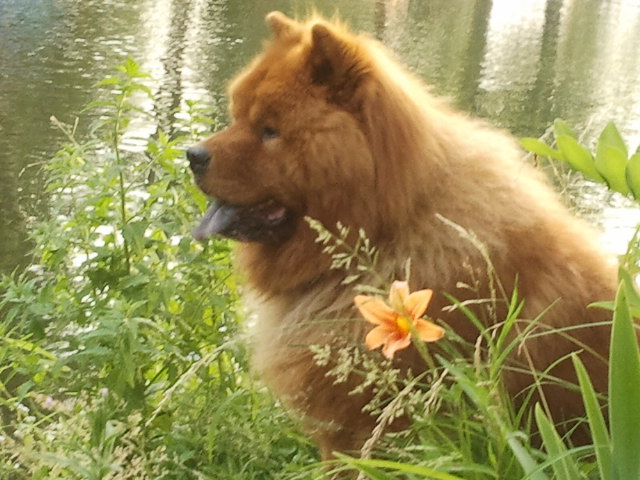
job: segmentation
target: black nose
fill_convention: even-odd
[[[190,163],[190,167],[194,173],[202,173],[207,167],[210,161],[210,156],[209,152],[205,147],[196,145],[191,147],[186,151],[186,155]]]

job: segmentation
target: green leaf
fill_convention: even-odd
[[[607,145],[618,149],[624,153],[625,159],[628,155],[627,147],[621,135],[613,122],[609,122],[603,130],[600,135],[598,141],[598,146],[603,145]]]
[[[593,157],[589,150],[578,142],[573,137],[566,135],[560,135],[556,137],[556,141],[565,161],[573,168],[581,172],[589,178],[599,182],[605,181],[596,168]]]
[[[616,306],[614,311],[610,359],[609,409],[612,449],[613,479],[618,480],[636,479],[640,477],[640,456],[638,452],[640,445],[640,381],[640,355],[633,320],[630,314],[627,299],[627,286],[623,282],[619,287],[616,297]]]
[[[596,157],[595,161],[596,167],[605,179],[609,187],[614,190],[626,195],[630,193],[629,186],[627,182],[627,160],[628,152],[627,147],[623,139],[618,130],[611,121],[603,130],[599,137],[596,149]]]
[[[120,84],[120,80],[116,77],[108,77],[106,78],[101,80],[95,83],[94,86],[95,87],[109,86],[116,85]]]
[[[577,466],[562,441],[555,428],[542,410],[539,404],[535,404],[535,417],[543,442],[544,447],[548,454],[551,466],[555,474],[555,478],[559,480],[575,480],[582,477]]]
[[[635,287],[636,284],[630,272],[624,268],[620,268],[618,272],[619,280],[626,284],[626,302],[632,317],[640,318],[640,294]],[[615,301],[604,301],[602,302],[595,302],[589,306],[597,307],[607,309],[614,312],[616,304]]]
[[[596,152],[595,165],[598,171],[604,178],[609,188],[625,195],[630,193],[626,178],[626,173],[627,157],[625,152],[616,147],[610,145],[599,143]]]
[[[584,403],[595,451],[597,463],[601,480],[612,480],[612,471],[611,444],[605,420],[601,410],[600,404],[590,379],[582,362],[575,353],[572,358],[578,379],[582,398]]]
[[[149,97],[153,97],[153,93],[151,89],[145,85],[138,83],[136,83],[131,86],[131,90],[134,91],[138,90],[143,92],[149,96]],[[137,110],[143,113],[148,113],[143,109],[139,109]]]
[[[520,143],[523,148],[539,156],[552,158],[557,160],[561,160],[563,159],[562,155],[559,151],[552,148],[547,144],[541,140],[536,138],[525,137],[520,139]]]
[[[626,180],[630,190],[636,200],[640,200],[640,153],[636,153],[629,158],[626,167]]]
[[[636,284],[633,277],[629,271],[621,268],[618,273],[619,279],[625,284],[626,288],[626,299],[627,305],[633,309],[635,307],[640,307],[640,293],[635,288]]]
[[[114,107],[115,103],[113,101],[105,100],[96,100],[91,102],[90,102],[84,110],[98,110],[105,107]]]
[[[145,243],[145,232],[149,225],[148,221],[133,221],[128,223],[124,226],[122,230],[122,234],[125,240],[138,251],[142,251],[144,247]]]
[[[119,288],[124,291],[144,285],[148,284],[150,280],[148,276],[140,274],[131,274],[123,277],[120,281],[118,285]]]
[[[463,368],[457,366],[438,355],[438,360],[447,370],[453,374],[458,384],[481,412],[487,412],[489,401],[489,395],[487,389],[477,383],[476,378],[472,378],[464,372]]]
[[[556,139],[560,136],[564,136],[565,135],[574,138],[576,136],[572,129],[561,119],[556,119],[554,122],[554,135]]]
[[[525,478],[532,480],[548,480],[548,477],[542,472],[540,467],[536,461],[518,440],[513,433],[510,433],[506,436],[509,447],[516,457],[520,465],[526,474]]]
[[[34,343],[23,338],[17,338],[5,337],[3,339],[3,343],[14,348],[23,350],[26,352],[32,352],[37,354],[45,358],[50,360],[54,360],[57,358],[54,354]]]
[[[394,479],[398,476],[391,476],[380,471],[379,469],[388,469],[397,472],[417,474],[426,478],[437,480],[462,480],[462,477],[455,476],[445,472],[422,466],[385,460],[371,459],[356,459],[337,454],[337,457],[348,464],[352,465],[376,479]]]

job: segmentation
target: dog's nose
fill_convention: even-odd
[[[205,147],[196,145],[191,147],[187,149],[186,154],[187,158],[190,163],[190,167],[194,173],[200,173],[204,171],[207,167],[210,161],[210,156],[209,152]]]

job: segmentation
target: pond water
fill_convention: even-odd
[[[50,126],[51,115],[71,124],[94,95],[93,84],[108,75],[129,54],[154,78],[155,104],[149,107],[165,130],[171,131],[175,108],[192,98],[224,108],[225,83],[259,48],[268,33],[263,16],[272,9],[303,16],[313,9],[330,16],[336,12],[355,29],[369,32],[397,51],[397,55],[441,94],[449,96],[458,107],[489,119],[519,135],[540,136],[555,117],[562,117],[591,139],[610,119],[615,121],[633,150],[640,141],[640,0],[320,0],[312,1],[280,0],[0,0],[0,8],[0,264],[0,272],[8,272],[21,265],[29,248],[26,238],[30,221],[47,211],[41,167],[64,141],[61,134]],[[613,249],[621,249],[640,216],[637,209],[596,189],[588,193],[595,216],[605,224],[605,242]]]

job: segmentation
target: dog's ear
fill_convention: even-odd
[[[339,32],[334,31],[331,27],[323,23],[317,23],[311,27],[311,42],[310,60],[312,81],[316,84],[326,86],[338,96],[334,100],[349,99],[359,84],[366,70],[364,63],[360,57],[355,46],[347,39],[342,37]]]
[[[283,38],[289,36],[296,31],[296,22],[288,17],[282,13],[278,11],[273,11],[265,16],[266,22],[272,30],[276,38]]]

